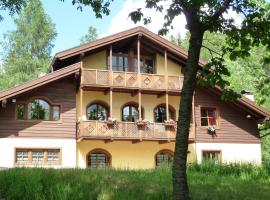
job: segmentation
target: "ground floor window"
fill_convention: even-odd
[[[109,167],[111,164],[111,155],[106,151],[102,149],[95,149],[88,153],[87,158],[87,164],[89,168],[102,168]]]
[[[202,151],[203,161],[204,162],[211,162],[220,163],[221,161],[221,151],[214,151],[210,150],[212,151]]]
[[[158,152],[155,157],[156,162],[156,166],[160,166],[167,165],[171,164],[173,160],[173,152],[169,150],[162,150]]]
[[[61,163],[61,150],[59,149],[32,149],[16,148],[15,157],[16,155],[15,162],[18,165],[60,165]]]

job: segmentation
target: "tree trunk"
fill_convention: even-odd
[[[192,105],[192,101],[194,92],[196,85],[196,77],[198,70],[198,63],[202,44],[202,40],[204,32],[199,29],[198,26],[193,26],[195,27],[190,29],[191,36],[189,42],[189,46],[187,62],[184,72],[184,80],[183,85],[180,102],[179,117],[178,115],[177,129],[175,149],[173,167],[173,200],[190,200],[188,183],[187,182],[187,175],[186,171],[187,167],[186,163],[187,161],[188,143],[189,137],[189,131],[191,119]]]

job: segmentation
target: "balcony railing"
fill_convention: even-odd
[[[168,141],[175,140],[176,132],[176,127],[167,127],[162,123],[146,123],[143,125],[139,125],[133,122],[116,122],[112,124],[108,124],[104,121],[81,121],[78,125],[78,133],[77,135],[78,139],[115,139],[138,140],[166,140]],[[190,139],[194,139],[194,132],[192,128],[190,130]]]
[[[84,67],[83,72],[82,81],[82,85],[95,86],[108,86],[123,88],[138,88],[142,89],[161,90],[165,90],[180,91],[182,88],[183,80],[183,76],[170,76],[172,75],[167,76],[167,82],[165,75],[150,74],[145,74],[143,73],[139,74],[135,72],[126,72],[114,71],[110,72],[109,70],[86,69]]]

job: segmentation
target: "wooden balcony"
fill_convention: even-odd
[[[116,139],[117,140],[134,140],[140,141],[144,140],[161,141],[174,141],[176,134],[176,127],[165,127],[163,123],[147,123],[144,125],[139,125],[133,122],[116,122],[112,124],[108,124],[104,121],[81,121],[78,125],[78,130],[77,137],[79,140],[84,139],[95,139],[112,140]],[[190,140],[193,141],[196,136],[191,125],[190,132]]]
[[[173,76],[169,75],[169,76],[154,74],[139,74],[135,72],[128,72],[112,71],[106,70],[88,69],[84,68],[82,73],[82,77],[81,82],[82,86],[103,87],[123,88],[138,89],[146,90],[169,91],[181,91],[183,82],[183,76]]]

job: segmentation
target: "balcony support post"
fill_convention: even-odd
[[[112,45],[110,45],[109,61],[109,75],[110,79],[109,77],[110,83],[109,83],[111,87],[113,84],[113,79],[112,64]]]
[[[166,99],[166,119],[168,122],[169,118],[169,96],[167,91],[166,93],[166,97],[165,95]]]
[[[113,114],[112,116],[112,112],[113,104],[112,106],[113,102],[113,92],[111,88],[110,91],[110,118],[112,118]]]
[[[167,65],[167,51],[165,48],[164,55],[164,59],[165,73],[165,85],[166,91],[168,88],[168,76],[167,72],[168,74]]]
[[[137,45],[137,69],[139,77],[138,75],[138,77],[139,85],[138,85],[140,89],[141,83],[141,77],[140,72],[141,74],[140,65],[140,41],[141,35],[138,36]]]
[[[139,120],[142,120],[142,111],[141,106],[142,108],[141,101],[141,92],[140,89],[138,93],[139,103],[139,107],[138,105],[139,109],[138,107],[139,113]]]
[[[83,90],[84,89],[80,88],[80,119],[78,120],[82,121],[83,119]]]

